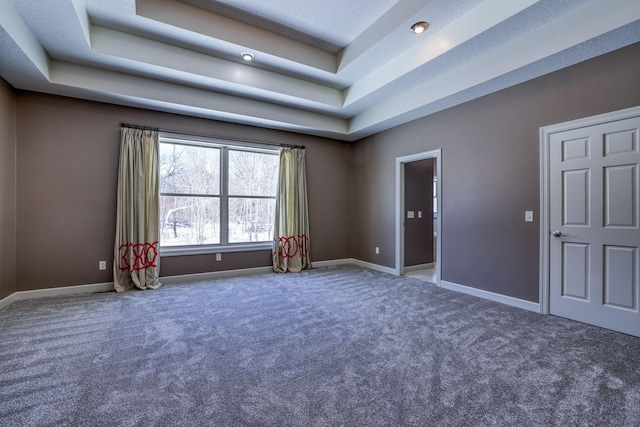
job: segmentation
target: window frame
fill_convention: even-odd
[[[220,202],[220,243],[214,244],[170,246],[163,246],[160,241],[159,252],[161,256],[178,256],[220,253],[243,252],[263,250],[271,250],[273,246],[273,240],[257,242],[243,242],[229,243],[229,198],[240,198],[276,200],[276,195],[266,196],[229,195],[229,150],[250,152],[278,156],[281,148],[277,146],[270,146],[242,141],[209,137],[192,136],[160,132],[158,142],[162,143],[220,149],[220,190],[218,195],[208,195],[180,193],[159,193],[159,197],[166,196],[188,196],[218,198]]]

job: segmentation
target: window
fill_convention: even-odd
[[[199,253],[266,248],[270,246],[272,240],[279,159],[278,151],[231,145],[220,141],[195,141],[161,136],[159,145],[160,191],[160,244],[163,254]]]

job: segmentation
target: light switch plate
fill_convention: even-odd
[[[418,211],[418,217],[419,219],[422,218],[422,211]]]
[[[415,217],[415,212],[413,211],[407,211],[407,218],[411,218],[410,219]]]
[[[533,222],[534,220],[534,212],[532,211],[525,211],[525,221],[528,222]]]

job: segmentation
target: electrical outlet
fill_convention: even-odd
[[[216,253],[216,261],[221,261],[221,253]]]
[[[106,265],[106,261],[99,261],[99,270],[106,270],[107,266]]]
[[[380,247],[375,247],[375,253],[378,254],[380,253],[379,248]]]

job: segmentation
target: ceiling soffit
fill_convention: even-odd
[[[43,3],[36,0],[16,0],[0,4],[0,75],[14,87],[196,116],[350,140],[355,140],[451,106],[640,41],[640,3],[635,0],[587,0],[564,2],[553,0],[354,0],[345,6],[341,0],[311,1],[278,0],[268,5],[256,0],[64,0]],[[414,35],[407,28],[417,20],[428,20],[431,25],[426,34]],[[239,57],[241,52],[252,51],[256,59],[249,64]]]

